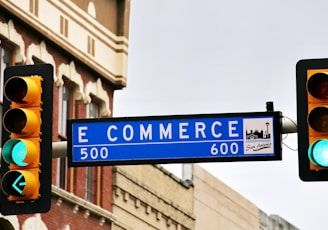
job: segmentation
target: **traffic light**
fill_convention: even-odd
[[[53,95],[53,67],[48,64],[39,64],[41,65],[12,66],[5,69],[3,90],[4,94],[3,101],[3,113],[2,120],[3,126],[2,133],[1,174],[0,212],[4,215],[28,214],[47,212],[50,208],[51,200],[52,154],[52,117]]]
[[[300,60],[296,66],[297,88],[297,114],[298,136],[299,175],[302,181],[328,181],[328,59],[310,59],[306,60]]]

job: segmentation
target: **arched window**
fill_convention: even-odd
[[[58,70],[58,76],[56,84],[59,88],[58,89],[58,138],[61,142],[67,140],[67,136],[66,129],[67,119],[71,119],[74,118],[75,111],[76,101],[83,99],[83,92],[80,90],[83,89],[83,83],[81,75],[76,71],[74,62],[73,61],[68,64],[63,64],[59,65]],[[57,172],[56,185],[59,187],[67,190],[69,182],[68,180],[70,171],[67,170],[67,158],[58,158],[57,165]]]
[[[85,103],[87,103],[87,107],[89,106],[88,104],[92,102],[96,103],[98,107],[98,117],[108,117],[111,115],[110,104],[110,99],[107,93],[104,89],[100,78],[98,78],[97,81],[93,82],[89,82],[86,84],[85,91]],[[91,108],[87,108],[87,112],[89,109]]]
[[[99,167],[86,167],[86,182],[85,195],[85,199],[93,203],[97,204],[100,199],[100,182],[99,177],[101,172],[101,168]],[[100,116],[100,109],[102,102],[101,100],[94,95],[90,93],[91,102],[86,105],[86,117],[89,118],[99,118]]]

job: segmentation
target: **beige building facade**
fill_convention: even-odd
[[[157,229],[166,230],[185,230],[194,229],[195,218],[193,212],[193,187],[184,184],[183,181],[176,177],[159,165],[139,165],[137,166],[117,166],[113,167],[113,206],[112,211],[117,218],[124,221],[127,229],[132,229],[153,230]],[[113,230],[121,230],[122,228],[114,225]]]
[[[194,214],[196,219],[195,224],[195,230],[215,230],[219,229],[230,230],[278,230],[297,230],[299,229],[278,215],[268,215],[258,207],[247,199],[215,177],[197,164],[193,164],[193,171],[194,193]]]
[[[115,226],[112,228],[118,230],[127,229],[136,229],[151,230],[155,229],[166,230],[217,230],[219,229],[228,230],[298,230],[299,229],[278,215],[268,215],[251,202],[218,179],[197,164],[188,164],[186,172],[182,179],[174,175],[159,165],[117,166],[113,167],[113,213],[119,220],[124,220],[125,228],[121,226]]]
[[[215,230],[219,229],[232,230],[240,230],[259,229],[259,210],[255,205],[235,191],[216,178],[198,165],[195,164],[193,168],[194,182],[194,212],[196,219],[195,230]]]

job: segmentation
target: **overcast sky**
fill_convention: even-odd
[[[242,0],[223,1],[215,0],[167,0],[163,1],[153,0],[131,0],[129,51],[128,84],[127,88],[115,93],[114,117],[182,114],[231,113],[265,111],[265,101],[273,101],[275,110],[282,112],[284,116],[296,120],[296,85],[295,66],[297,61],[301,59],[328,57],[328,20],[327,16],[328,0],[277,0],[273,1],[253,0],[246,1]],[[297,139],[296,134],[283,135],[283,161],[263,162],[203,163],[203,167],[247,198],[268,214],[278,214],[302,230],[327,230],[328,182],[302,182],[298,176]],[[174,165],[166,167],[179,175],[179,166]]]

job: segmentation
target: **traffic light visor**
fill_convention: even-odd
[[[12,132],[18,134],[24,135],[28,135],[34,133],[36,130],[36,128],[40,122],[40,118],[38,118],[36,111],[29,109],[18,108],[14,108],[9,110],[4,114],[3,123],[4,127],[8,132]]]
[[[309,93],[314,97],[320,99],[328,99],[328,73],[324,72],[320,72],[312,75],[309,79],[307,83],[307,88]]]
[[[311,128],[317,132],[328,133],[328,108],[325,106],[319,106],[310,111],[309,115],[308,116],[308,122]]]
[[[40,89],[37,83],[38,82],[32,79],[34,78],[28,77],[20,77],[16,76],[18,77],[13,77],[11,78],[6,82],[4,87],[5,91],[5,95],[8,100],[18,103],[23,104],[29,104],[34,102],[38,98]]]

